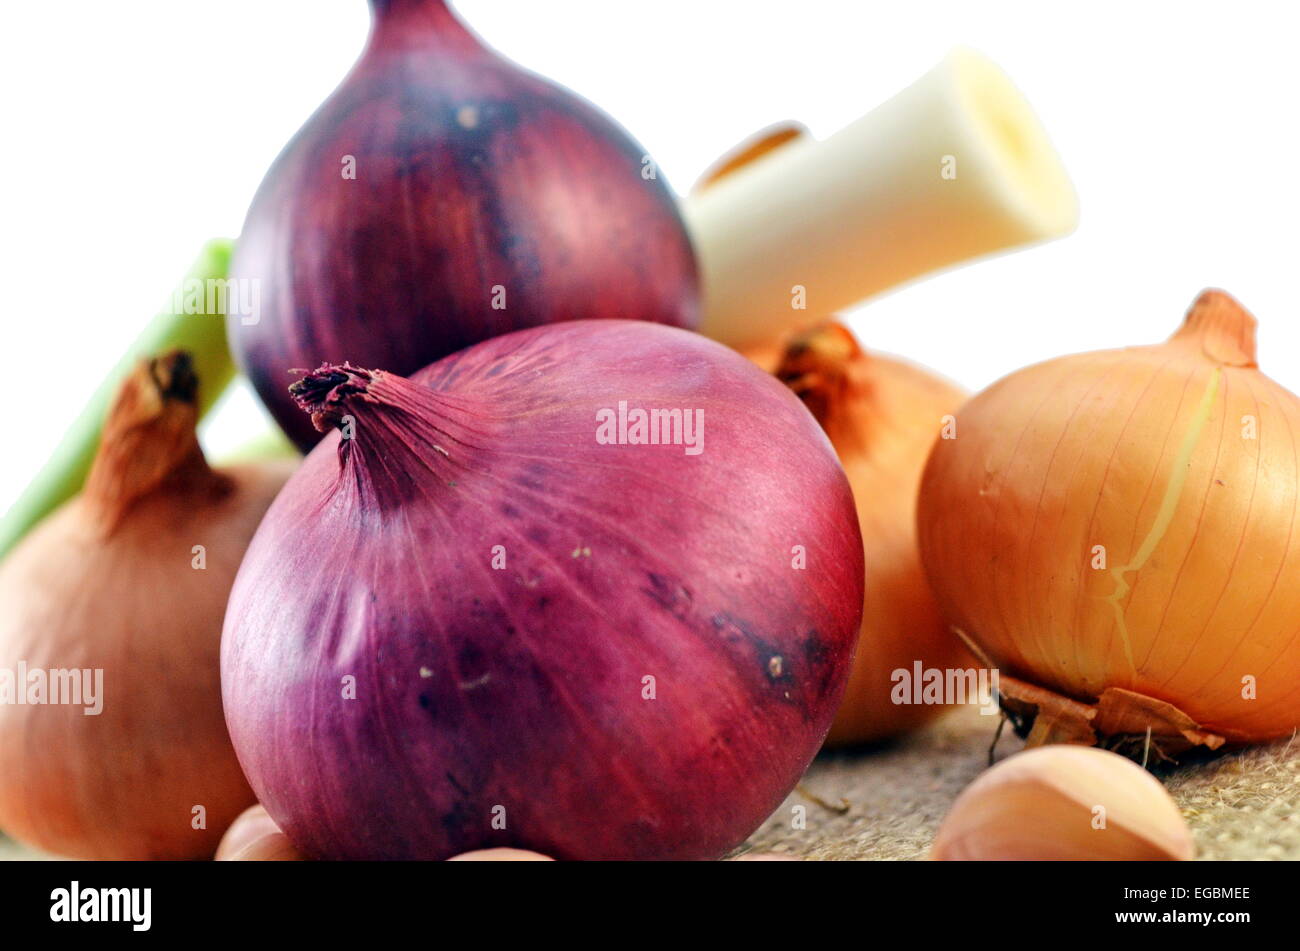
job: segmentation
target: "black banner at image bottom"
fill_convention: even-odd
[[[1295,870],[1286,863],[886,863],[882,862],[550,863],[161,863],[15,862],[0,864],[0,905],[6,936],[183,940],[192,936],[376,937],[419,929],[434,939],[444,923],[471,928],[483,936],[600,933],[605,935],[686,928],[730,936],[812,935],[849,915],[861,917],[863,926],[913,929],[926,934],[978,935],[1014,921],[1017,928],[1039,925],[1077,936],[1124,934],[1183,936],[1195,930],[1228,940],[1252,928],[1286,920]]]

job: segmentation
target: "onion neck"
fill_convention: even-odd
[[[473,409],[408,379],[385,371],[358,368],[346,364],[321,366],[290,387],[292,396],[320,432],[338,428],[342,434],[338,449],[341,473],[348,477],[343,482],[357,486],[382,510],[396,506],[438,482],[453,487],[452,469],[466,467],[470,458],[481,451]]]
[[[1256,319],[1235,299],[1221,290],[1212,289],[1202,292],[1186,315],[1183,325],[1171,338],[1171,342],[1194,345],[1208,358],[1218,364],[1237,367],[1257,367],[1256,348]]]
[[[775,372],[776,376],[800,398],[841,453],[846,449],[845,440],[862,440],[861,415],[853,412],[851,405],[857,398],[870,392],[868,377],[869,359],[849,329],[836,322],[828,322],[798,335],[788,345]]]
[[[449,50],[472,50],[480,48],[481,44],[443,0],[369,0],[372,12],[372,26],[369,44],[371,49],[380,48],[392,51],[437,47]]]
[[[300,408],[309,414],[314,427],[323,433],[335,428],[342,429],[351,412],[355,396],[367,401],[371,384],[384,375],[383,371],[372,371],[345,364],[339,365],[323,365],[289,387],[290,393]]]
[[[123,383],[106,417],[101,443],[88,477],[83,496],[101,530],[110,535],[130,510],[143,498],[173,491],[191,501],[213,500],[226,494],[233,485],[228,478],[213,471],[206,462],[196,436],[198,381],[189,352],[175,351],[158,358],[141,361]]]

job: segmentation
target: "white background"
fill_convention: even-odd
[[[960,42],[984,51],[1007,70],[1041,115],[1080,191],[1083,224],[1066,240],[961,268],[882,296],[854,313],[852,324],[868,347],[903,353],[975,389],[1026,363],[1066,352],[1161,340],[1173,330],[1187,304],[1207,284],[1226,287],[1259,316],[1262,369],[1300,391],[1300,64],[1297,16],[1283,3],[903,3],[731,0],[459,0],[460,13],[490,43],[522,63],[575,89],[610,112],[638,138],[679,192],[731,144],[772,121],[797,117],[824,137],[908,84]],[[278,150],[342,77],[365,41],[368,13],[364,0],[26,0],[6,3],[0,17],[0,195],[0,303],[4,441],[0,510],[16,498],[120,352],[159,307],[207,237],[237,234],[253,191]],[[236,392],[204,434],[212,449],[234,445],[263,424],[253,398]]]

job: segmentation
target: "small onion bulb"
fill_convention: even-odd
[[[229,827],[218,846],[215,857],[216,861],[301,861],[305,858],[296,849],[261,805],[255,804],[244,811]]]
[[[1018,753],[992,767],[959,795],[937,833],[931,855],[936,860],[1184,860],[1194,857],[1193,839],[1175,803],[1157,779],[1127,759],[1107,751],[1073,746],[1050,746]]]
[[[502,847],[468,852],[451,857],[448,861],[485,861],[494,862],[555,861],[550,857],[536,852],[519,849]]]

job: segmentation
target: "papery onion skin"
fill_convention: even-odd
[[[227,861],[304,861],[305,857],[295,848],[290,840],[282,833],[275,832],[256,838],[238,851],[220,860]]]
[[[332,433],[312,452],[269,512],[240,570],[227,615],[222,654],[224,705],[236,750],[259,799],[293,841],[311,857],[342,859],[442,859],[476,849],[513,846],[562,859],[716,859],[738,844],[780,804],[822,742],[842,691],[861,612],[862,548],[849,487],[825,435],[791,392],[728,349],[688,332],[642,322],[584,321],[538,328],[485,342],[420,372],[414,384],[391,374],[319,371],[307,380],[341,383],[313,412],[322,425],[352,417],[354,439]],[[706,419],[703,452],[689,456],[682,445],[602,445],[596,441],[597,412],[622,400],[647,408],[702,408]],[[355,701],[341,698],[348,677],[355,677]],[[501,571],[491,565],[498,544],[507,559]]]
[[[1180,810],[1159,780],[1126,758],[1105,750],[1075,746],[1051,746],[1018,752],[982,774],[958,796],[936,834],[930,857],[939,861],[1156,861],[1189,860],[1195,857],[1195,843]]]
[[[216,861],[300,861],[304,859],[259,803],[244,810],[222,837],[214,857]]]
[[[784,339],[757,346],[744,348],[737,351],[768,373],[776,373],[782,358],[788,346],[788,341]]]
[[[344,361],[408,374],[479,340],[529,326],[585,318],[636,318],[692,328],[699,318],[695,259],[673,195],[643,149],[603,113],[572,93],[520,68],[482,44],[439,0],[374,0],[374,28],[359,63],[277,158],[252,202],[231,266],[231,279],[259,289],[259,315],[230,320],[231,348],[277,422],[305,450],[320,438],[286,394],[290,370]],[[355,178],[345,178],[343,162],[355,158]]]
[[[910,679],[918,662],[926,669],[968,668],[973,661],[941,612],[922,569],[916,539],[916,497],[930,447],[966,395],[958,388],[921,367],[882,355],[865,353],[847,327],[832,321],[798,335],[787,345],[775,372],[805,403],[831,439],[852,486],[865,550],[865,590],[862,628],[845,697],[826,741],[831,746],[877,742],[918,727],[949,709],[943,704],[895,703],[895,671],[904,670]]]
[[[749,852],[735,857],[732,861],[803,861],[799,856],[781,853],[767,852]]]
[[[104,441],[84,491],[37,526],[0,566],[0,669],[102,669],[102,712],[86,716],[84,705],[0,703],[0,827],[15,838],[53,854],[92,859],[194,859],[211,857],[223,830],[253,799],[228,739],[220,706],[219,641],[226,602],[238,565],[260,519],[292,467],[287,462],[209,470],[194,435],[196,411],[192,395],[158,394],[151,379],[170,374],[173,380],[190,372],[187,356],[175,354],[143,365],[124,385],[105,425]],[[196,568],[196,545],[203,546],[203,569]]]
[[[279,828],[260,804],[254,804],[243,811],[225,832],[217,848],[214,858],[219,861],[229,859],[253,842],[266,836],[281,833]]]
[[[525,850],[505,848],[495,848],[469,852],[451,857],[448,861],[555,861],[548,856]]]
[[[923,479],[918,518],[922,559],[941,604],[959,627],[1010,674],[1080,701],[1094,701],[1109,687],[1130,690],[1176,706],[1202,727],[1236,743],[1285,736],[1300,723],[1300,587],[1290,582],[1300,571],[1300,470],[1297,465],[1300,412],[1297,397],[1258,371],[1255,361],[1254,319],[1222,291],[1208,291],[1197,300],[1181,330],[1165,344],[1068,356],[1013,373],[973,398],[957,413],[956,438],[936,441]],[[1248,700],[1246,678],[1253,678],[1257,697]]]

